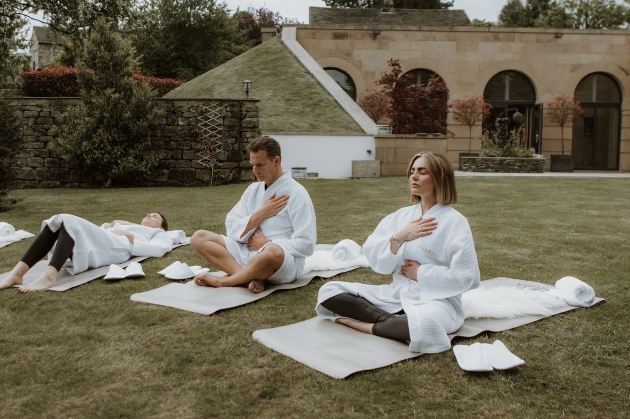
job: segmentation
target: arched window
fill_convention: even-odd
[[[411,70],[406,74],[411,73],[415,75],[416,79],[416,83],[422,86],[422,87],[426,87],[432,75],[435,74],[438,78],[442,79],[442,77],[433,70],[422,68],[424,69],[417,69]]]
[[[540,118],[540,106],[536,106],[536,96],[535,89],[529,78],[525,74],[512,70],[506,70],[496,74],[487,82],[483,95],[485,101],[491,104],[493,108],[489,116],[482,124],[483,128],[491,131],[496,129],[496,118],[501,117],[509,117],[508,129],[523,128],[525,133],[525,145],[540,150],[541,145]],[[523,123],[519,124],[513,121],[512,117],[517,109],[525,118]]]
[[[487,84],[484,91],[484,99],[491,104],[494,102],[509,102],[513,104],[520,102],[534,104],[536,97],[535,90],[531,82],[524,74],[514,71],[504,71],[495,75]]]
[[[622,97],[621,90],[617,82],[607,74],[601,73],[592,73],[581,80],[576,87],[575,94],[577,100],[581,102],[583,113],[574,117],[572,135],[572,151],[575,169],[604,170],[618,170],[621,120],[621,109]]]
[[[345,72],[339,69],[335,68],[323,68],[351,98],[356,101],[357,95],[356,87],[351,77]]]

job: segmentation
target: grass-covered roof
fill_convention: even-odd
[[[259,116],[262,133],[323,134],[350,134],[359,135],[365,133],[355,121],[335,100],[329,93],[297,59],[281,41],[280,36],[276,37],[199,76],[167,94],[166,98],[243,98],[242,81],[248,79],[253,81],[251,97],[261,99]]]

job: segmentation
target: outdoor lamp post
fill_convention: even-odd
[[[508,128],[509,118],[508,116],[510,111],[515,111],[512,117],[512,119],[516,124],[520,125],[524,120],[524,116],[519,112],[518,108],[514,107],[515,108],[507,108],[498,115],[497,120],[499,124],[499,132],[498,134],[500,142],[500,147],[504,147],[507,141],[509,135]],[[506,114],[506,116],[502,115]]]
[[[242,81],[244,92],[245,90],[246,98],[250,98],[250,92],[252,83],[253,82],[249,80],[246,80]]]

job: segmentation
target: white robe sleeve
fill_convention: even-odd
[[[288,216],[293,228],[293,232],[290,238],[278,238],[271,241],[278,245],[295,257],[300,258],[305,258],[313,254],[317,237],[315,211],[311,200],[307,193],[298,193],[296,191],[290,196],[289,201],[293,200],[287,207]]]
[[[401,257],[402,253],[399,248],[397,253],[393,254],[390,249],[390,238],[398,231],[396,222],[399,215],[399,211],[386,217],[380,223],[368,238],[363,246],[363,253],[367,258],[371,269],[380,274],[389,274],[396,269]]]
[[[152,236],[149,241],[139,234],[134,235],[134,242],[132,248],[132,256],[138,256],[161,257],[165,254],[171,251],[173,246],[172,241],[165,231],[159,231]]]
[[[241,236],[250,221],[251,215],[248,209],[248,203],[253,197],[252,187],[251,186],[246,189],[238,203],[231,209],[227,215],[225,224],[226,226],[226,236],[241,243],[246,243],[251,235],[253,234],[256,228],[251,229]]]
[[[450,239],[447,246],[447,258],[451,261],[450,266],[442,266],[431,264],[421,264],[417,272],[417,281],[409,281],[411,289],[414,294],[418,293],[421,301],[426,301],[444,299],[459,295],[468,290],[479,287],[480,281],[480,274],[472,234],[468,232],[456,236]]]

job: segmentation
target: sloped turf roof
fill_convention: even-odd
[[[244,98],[242,81],[247,79],[253,81],[251,97],[261,99],[259,116],[262,133],[323,134],[347,134],[360,135],[365,133],[361,128],[335,100],[321,84],[306,70],[298,60],[281,41],[279,35],[272,39],[209,71],[188,82],[167,94],[165,98]]]

